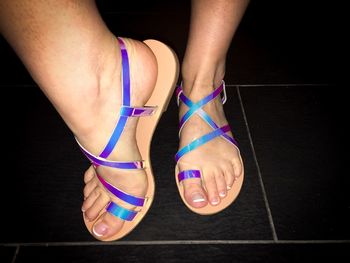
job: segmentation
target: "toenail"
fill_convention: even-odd
[[[220,197],[225,197],[226,196],[226,192],[225,191],[221,191],[219,194]]]
[[[227,190],[230,190],[231,188],[232,187],[227,185]]]
[[[211,202],[212,205],[217,205],[219,203],[219,199],[216,197],[212,199]]]
[[[84,213],[86,211],[82,206],[81,211]]]
[[[204,196],[200,193],[196,193],[192,195],[192,199],[194,203],[201,202],[205,201],[205,200]]]
[[[108,229],[108,227],[105,223],[101,222],[100,222],[96,224],[95,224],[92,230],[95,235],[99,237],[103,236],[107,233]]]

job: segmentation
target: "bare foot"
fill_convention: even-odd
[[[238,150],[230,143],[221,137],[217,137],[196,149],[186,154],[179,160],[178,165],[180,171],[197,169],[201,171],[202,178],[193,178],[181,181],[184,187],[184,196],[189,205],[195,208],[201,208],[207,205],[216,206],[226,197],[227,193],[234,183],[236,178],[240,176],[243,172],[243,165]],[[179,149],[187,145],[194,140],[214,130],[200,117],[195,113],[185,124],[181,132]],[[220,96],[217,97],[202,108],[213,120],[220,128],[227,123]],[[208,85],[197,86],[189,88],[184,87],[184,94],[195,103],[214,91],[214,86]],[[179,110],[179,119],[188,111],[188,107],[181,102]],[[191,90],[188,95],[185,90]],[[228,135],[232,137],[231,131]]]
[[[102,87],[96,97],[96,102],[93,110],[94,114],[89,119],[83,120],[89,123],[84,130],[77,129],[76,135],[80,143],[91,153],[98,156],[102,151],[109,139],[114,129],[118,119],[122,96],[121,71],[121,59],[119,46],[117,40],[115,40],[115,46],[106,56],[106,61],[103,66],[110,73],[109,80],[107,77],[105,82],[101,82]],[[122,228],[124,221],[121,219],[112,215],[105,211],[106,205],[111,201],[127,209],[132,209],[136,208],[116,198],[107,191],[98,179],[94,168],[90,167],[85,173],[84,179],[85,183],[84,194],[84,201],[82,206],[82,210],[86,219],[92,222],[99,218],[94,225],[92,231],[96,238],[103,240],[115,235]],[[151,50],[143,43],[129,39],[123,39],[126,45],[129,57],[130,69],[131,93],[131,106],[143,106],[147,102],[151,95],[156,82],[157,72],[157,62],[155,57]],[[143,197],[147,190],[147,176],[143,170],[122,170],[99,166],[97,169],[97,173],[102,176],[105,180],[119,189],[131,195]],[[117,144],[108,159],[116,161],[133,161],[142,159],[135,139],[138,118],[129,118],[122,134]],[[104,214],[98,218],[102,210]]]

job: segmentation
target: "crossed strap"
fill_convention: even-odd
[[[220,137],[224,139],[238,148],[238,144],[236,140],[232,137],[227,134],[230,130],[229,125],[225,125],[220,128],[212,119],[202,108],[207,104],[213,100],[222,93],[223,93],[221,100],[223,104],[225,103],[227,98],[226,95],[225,85],[224,81],[221,82],[223,83],[210,94],[201,100],[195,103],[190,100],[184,93],[181,85],[177,87],[176,91],[178,104],[181,102],[185,104],[188,108],[187,112],[183,116],[180,121],[179,126],[179,138],[183,128],[187,121],[195,114],[196,114],[200,117],[211,127],[212,131],[193,141],[179,150],[175,156],[176,163],[186,154],[194,150],[212,140],[218,137]],[[201,172],[198,170],[183,170],[178,175],[178,181],[180,182],[183,180],[193,178],[201,178]]]
[[[120,109],[119,116],[116,126],[107,144],[100,154],[96,156],[83,147],[76,138],[76,140],[82,151],[95,167],[104,166],[120,169],[144,169],[144,161],[140,160],[127,162],[113,161],[107,159],[114,149],[126,125],[128,118],[133,117],[151,116],[155,111],[157,107],[134,107],[130,106],[130,71],[128,53],[125,44],[121,38],[117,38],[120,46],[122,61],[122,105]],[[97,174],[97,177],[103,186],[112,194],[119,199],[129,204],[139,207],[143,206],[147,198],[143,197],[136,197],[122,191],[108,182],[101,176]],[[107,207],[106,210],[113,215],[127,221],[132,221],[138,212],[124,208],[111,201]]]

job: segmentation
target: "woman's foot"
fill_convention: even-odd
[[[92,222],[98,219],[91,230],[97,239],[105,240],[114,235],[122,228],[124,221],[121,219],[112,215],[105,211],[106,205],[111,201],[127,209],[133,209],[136,208],[116,198],[107,191],[97,177],[96,172],[112,185],[121,190],[131,195],[136,196],[143,197],[147,190],[147,176],[143,170],[122,170],[99,166],[96,170],[91,166],[85,173],[84,180],[85,184],[84,193],[84,201],[82,207],[83,214],[86,220]],[[80,143],[91,153],[98,156],[101,152],[108,141],[114,129],[118,119],[122,96],[121,71],[121,62],[120,51],[118,42],[115,38],[114,45],[103,57],[105,60],[103,64],[103,73],[100,80],[101,86],[99,90],[96,94],[91,105],[93,108],[89,117],[81,120],[84,124],[81,129],[78,124],[74,132]],[[144,44],[134,40],[124,39],[129,57],[130,69],[131,93],[131,106],[143,106],[147,102],[151,95],[155,85],[157,76],[157,62],[155,57],[151,50]],[[129,118],[121,136],[113,151],[108,158],[109,160],[120,161],[142,160],[135,137],[138,118]]]
[[[178,167],[180,171],[197,169],[201,171],[202,178],[193,178],[181,181],[184,187],[184,196],[189,205],[195,208],[201,208],[209,205],[216,206],[227,196],[227,192],[233,185],[235,181],[243,172],[243,165],[237,148],[221,137],[217,137],[198,148],[184,155],[178,162]],[[194,140],[214,130],[200,117],[196,114],[193,114],[190,119],[186,122],[181,132],[179,149],[187,145]],[[214,91],[221,83],[211,84],[195,84],[191,87],[187,87],[185,82],[183,88],[184,93],[194,104]],[[213,120],[220,128],[227,123],[220,96],[203,107],[203,109]],[[188,111],[188,107],[182,102],[179,108],[179,119]],[[232,138],[231,131],[227,133]]]

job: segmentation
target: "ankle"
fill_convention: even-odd
[[[90,70],[85,72],[81,78],[73,80],[75,82],[70,82],[71,90],[75,90],[73,95],[63,97],[65,101],[59,104],[62,105],[62,110],[59,111],[61,115],[73,133],[80,137],[87,136],[93,132],[99,124],[101,115],[106,108],[117,107],[121,102],[118,88],[121,68],[121,61],[120,50],[117,41],[112,41],[111,45],[110,45],[100,49],[105,51],[90,60]]]
[[[195,97],[199,96],[201,98],[211,92],[220,85],[224,77],[225,73],[225,62],[220,62],[222,63],[212,64],[207,67],[204,65],[196,70],[193,70],[189,64],[183,63],[182,72],[182,86],[184,91],[186,95],[190,96]]]

